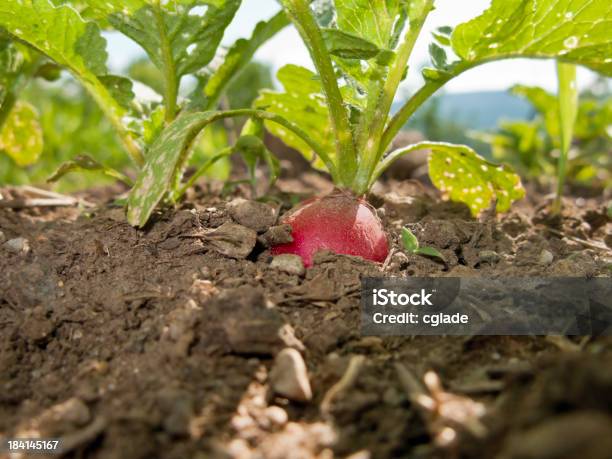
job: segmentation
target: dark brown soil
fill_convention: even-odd
[[[608,338],[520,337],[451,337],[378,338],[359,336],[359,282],[361,276],[528,276],[535,275],[610,276],[610,252],[601,241],[611,241],[612,226],[602,199],[568,199],[564,218],[556,221],[528,200],[517,205],[511,214],[474,220],[464,206],[443,202],[417,182],[390,182],[378,187],[370,197],[392,236],[393,254],[384,266],[322,252],[303,276],[273,269],[264,241],[283,232],[262,234],[270,223],[260,228],[257,245],[253,230],[239,232],[228,222],[257,226],[267,219],[246,223],[226,205],[237,196],[223,198],[214,190],[194,192],[182,209],[159,213],[145,230],[135,230],[125,222],[122,209],[104,205],[102,197],[87,196],[100,207],[14,210],[0,209],[0,227],[5,239],[26,238],[29,248],[17,252],[0,245],[0,436],[63,437],[69,457],[114,458],[393,458],[397,457],[536,458],[609,458],[612,447],[612,340]],[[298,350],[306,362],[313,399],[300,403],[272,394],[269,375],[277,353],[288,346]],[[398,244],[399,229],[407,224],[422,242],[443,252],[447,263],[404,253]],[[330,185],[314,174],[299,183],[280,182],[273,207],[288,210],[293,197],[281,191],[323,189]],[[20,190],[2,190],[5,200]]]

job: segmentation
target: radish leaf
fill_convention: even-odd
[[[0,106],[4,111],[4,101],[13,90],[14,83],[18,78],[23,67],[24,59],[22,55],[16,49],[13,43],[7,38],[3,37],[1,29],[0,32]],[[0,116],[0,126],[4,118]]]
[[[258,48],[290,23],[284,12],[281,11],[269,20],[259,22],[256,26],[250,38],[237,40],[229,50],[225,56],[222,64],[215,70],[206,83],[204,89],[204,93],[208,99],[207,104],[208,108],[214,108],[224,88],[230,83],[232,79],[242,68],[248,64]]]
[[[322,29],[322,33],[328,48],[330,54],[341,58],[352,59],[370,59],[378,55],[380,50],[376,45],[371,42],[359,37],[342,31],[337,29],[330,28]]]
[[[184,75],[200,70],[212,60],[225,31],[240,4],[240,0],[209,0],[175,1],[158,3],[141,0],[132,0],[128,2],[116,1],[112,4],[116,7],[110,9],[109,23],[141,45],[156,66],[161,70],[172,70],[177,79]],[[89,0],[92,5],[106,3],[98,0]]]
[[[408,4],[405,0],[335,0],[337,15],[336,23],[337,29],[324,29],[324,35],[328,49],[335,59],[336,63],[344,73],[354,87],[361,93],[365,91],[371,81],[380,83],[381,77],[379,66],[386,68],[392,63],[394,55],[393,51],[399,42],[400,35],[406,23]],[[345,37],[345,42],[349,41],[348,37],[355,42],[352,52],[339,52],[341,37]],[[356,44],[359,39],[362,46]],[[378,56],[383,59],[372,59]],[[346,48],[350,48],[346,42]]]
[[[509,210],[512,202],[524,197],[525,192],[519,177],[508,166],[495,164],[485,160],[470,148],[464,145],[458,145],[439,143],[430,143],[432,151],[429,158],[429,174],[432,181],[440,190],[452,200],[466,203],[474,216],[489,207],[492,201],[496,199],[496,210],[502,212]]]
[[[314,73],[305,68],[289,64],[279,70],[277,77],[285,89],[284,93],[265,90],[260,93],[260,97],[255,102],[256,107],[282,116],[291,121],[305,131],[333,157],[335,150],[333,134],[329,120],[329,112],[320,82]],[[282,126],[267,122],[265,127],[288,146],[297,150],[318,169],[326,169],[325,165],[321,159],[316,157],[311,147],[293,132],[286,129]]]
[[[43,136],[41,127],[39,123],[38,110],[27,102],[17,101],[10,112],[4,124],[0,129],[0,152],[3,152],[13,159],[18,166],[26,166],[35,163],[41,154],[43,149]]]
[[[452,46],[455,53],[468,63],[513,57],[559,58],[563,61],[580,64],[607,75],[612,75],[612,42],[609,37],[612,18],[612,3],[608,0],[586,0],[582,1],[556,0],[493,0],[491,6],[481,15],[456,27],[452,35]]]
[[[381,49],[391,49],[395,47],[399,39],[399,34],[404,26],[407,14],[408,1],[404,0],[335,0],[338,29],[371,42]]]
[[[175,174],[175,169],[180,159],[186,155],[194,139],[202,128],[214,119],[214,112],[204,112],[185,115],[178,118],[163,131],[159,135],[148,151],[147,160],[140,173],[134,186],[129,194],[127,215],[129,223],[136,226],[144,226],[154,208],[168,190]]]
[[[120,103],[114,97],[113,91],[109,90],[101,78],[107,74],[106,63],[106,41],[101,35],[99,27],[95,23],[84,21],[74,9],[66,5],[56,7],[48,0],[1,0],[0,5],[0,25],[16,38],[27,43],[60,65],[67,68],[87,89],[116,128],[128,151],[137,163],[142,160],[141,152],[123,126],[120,120],[126,111],[123,107],[125,99]]]
[[[76,77],[82,80],[95,97],[102,99],[110,108],[120,114],[122,111],[97,76],[106,74],[106,41],[101,35],[98,27],[94,23],[84,22],[75,10],[67,6],[54,7],[48,0],[3,0],[0,4],[0,25],[4,27],[16,38],[24,41],[48,56],[59,64],[68,68],[74,73]]]
[[[164,97],[166,122],[171,122],[179,111],[177,105],[180,83],[183,76],[200,70],[211,62],[221,41],[225,30],[231,21],[242,0],[183,0],[162,2],[158,1],[140,0],[101,2],[97,0],[88,0],[88,4],[94,9],[106,11],[108,21],[112,26],[135,41],[144,49],[154,65],[162,72],[164,80]]]

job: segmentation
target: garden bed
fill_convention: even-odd
[[[95,207],[0,209],[0,228],[6,239],[26,238],[18,249],[0,248],[0,432],[64,438],[68,457],[117,458],[316,458],[467,457],[550,458],[573,457],[606,458],[612,448],[612,342],[611,338],[509,337],[361,337],[359,293],[361,276],[610,276],[609,250],[587,241],[610,239],[611,224],[601,198],[568,198],[563,220],[551,221],[544,210],[545,199],[532,192],[507,215],[472,218],[466,206],[441,201],[432,190],[415,181],[385,182],[374,189],[370,197],[392,238],[392,253],[384,265],[324,252],[316,256],[314,266],[299,274],[299,266],[272,266],[265,240],[283,233],[265,232],[270,223],[262,212],[257,243],[244,259],[237,255],[249,241],[239,235],[233,258],[219,254],[228,244],[211,242],[209,230],[228,223],[246,223],[227,204],[243,192],[222,198],[217,188],[197,189],[179,209],[157,213],[142,231],[127,225],[123,209],[107,204],[116,190],[82,194]],[[312,399],[304,402],[307,394],[285,397],[272,393],[270,380],[276,354],[287,347],[299,350],[307,367]],[[304,174],[298,183],[280,180],[270,205],[282,214],[290,207],[290,195],[281,190],[301,188],[304,195],[332,186],[319,176]],[[437,248],[447,262],[404,253],[398,240],[402,226],[408,226],[422,243]],[[416,402],[420,389],[436,403],[428,411]],[[4,199],[19,198],[19,189],[1,190]],[[439,392],[434,373],[448,392]],[[427,386],[414,386],[428,373]],[[231,239],[235,226],[227,226]]]

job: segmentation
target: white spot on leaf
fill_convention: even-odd
[[[566,39],[565,39],[563,43],[565,47],[566,48],[573,49],[577,47],[579,42],[578,38],[575,36],[571,36]]]

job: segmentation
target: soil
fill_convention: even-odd
[[[117,189],[82,194],[95,207],[0,209],[0,229],[5,239],[26,238],[17,249],[0,245],[0,437],[62,437],[65,457],[114,458],[409,458],[452,457],[479,458],[609,458],[612,447],[612,339],[608,337],[361,337],[359,329],[359,284],[361,276],[610,276],[612,224],[602,197],[567,199],[563,219],[548,216],[545,197],[531,193],[508,214],[472,218],[465,206],[442,201],[433,190],[418,182],[386,180],[369,197],[391,236],[392,254],[383,265],[323,252],[316,255],[314,266],[306,270],[272,263],[266,244],[288,236],[274,219],[308,194],[332,188],[326,179],[313,173],[279,182],[267,206],[239,200],[253,211],[241,213],[234,198],[249,198],[242,188],[225,197],[218,186],[195,189],[181,208],[157,213],[143,231],[126,224],[122,209],[109,203]],[[274,358],[285,347],[298,350],[307,368],[307,377],[290,359],[275,374],[294,371],[297,395],[286,398],[273,390]],[[404,253],[397,240],[403,225],[410,227],[422,244],[436,247],[447,263]],[[5,199],[20,197],[20,189],[0,191]]]

